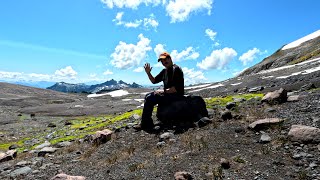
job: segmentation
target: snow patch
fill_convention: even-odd
[[[234,86],[239,85],[243,83],[241,82],[232,84],[230,85]]]
[[[107,95],[110,95],[112,97],[118,97],[130,94],[128,91],[124,90],[115,90],[117,91],[112,91],[107,93],[101,94],[91,94],[87,96],[88,98],[99,97]]]
[[[200,91],[206,89],[210,89],[217,88],[225,85],[222,84],[221,83],[207,87],[199,89],[197,89],[189,92],[195,92]]]
[[[315,38],[319,36],[320,36],[320,30],[317,31],[306,36],[299,39],[288,44],[284,46],[281,50],[284,50],[296,47],[305,42]]]
[[[201,85],[195,86],[186,87],[185,90],[193,89],[205,87],[212,85],[210,84],[205,84]]]

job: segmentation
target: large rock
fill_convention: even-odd
[[[0,163],[3,162],[8,161],[14,159],[17,155],[17,151],[15,150],[10,150],[4,153],[0,153]]]
[[[60,173],[62,174],[59,174],[50,179],[51,180],[84,180],[87,179],[83,176],[71,176],[66,174]]]
[[[55,151],[59,149],[57,148],[49,147],[45,147],[43,148],[38,152],[38,156],[42,156],[41,157],[45,156],[45,154],[51,154],[55,152]]]
[[[176,172],[174,176],[175,180],[192,180],[193,179],[190,173],[186,172]]]
[[[111,136],[113,132],[114,131],[112,131],[108,129],[104,129],[106,130],[98,131],[97,131],[93,137],[93,143],[97,144],[97,145],[105,143],[110,140],[111,140]]]
[[[302,143],[319,143],[320,141],[320,129],[314,127],[302,125],[292,125],[292,126],[288,134],[289,139],[292,141],[294,141]]]
[[[250,130],[251,129],[258,130],[269,127],[269,126],[278,124],[283,122],[284,121],[283,119],[275,118],[268,118],[264,119],[261,119],[254,122],[249,125]]]
[[[24,176],[32,172],[32,169],[30,167],[26,166],[27,167],[24,167],[17,169],[10,173],[10,176],[13,178],[20,176],[24,175],[22,176]]]
[[[285,89],[281,88],[281,89],[271,92],[267,93],[262,99],[261,101],[263,102],[267,102],[267,103],[272,105],[275,104],[279,104],[287,101],[287,91]]]

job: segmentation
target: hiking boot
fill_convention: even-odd
[[[149,126],[143,126],[140,124],[133,126],[133,129],[137,130],[135,131],[139,131],[143,130],[147,132],[152,132],[154,128],[155,127]]]

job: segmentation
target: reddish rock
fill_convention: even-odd
[[[287,91],[285,89],[281,88],[281,89],[271,92],[267,93],[262,99],[261,101],[263,102],[267,102],[269,104],[277,104],[282,103],[287,101]]]
[[[267,118],[265,119],[261,119],[254,122],[249,125],[249,128],[252,129],[257,130],[265,128],[269,126],[281,123],[285,120],[277,118]]]
[[[192,180],[193,179],[190,173],[186,172],[176,172],[174,176],[175,178],[175,180]]]
[[[104,129],[106,130],[98,131],[97,131],[95,135],[93,137],[93,143],[98,144],[98,145],[101,144],[105,143],[110,140],[111,140],[111,136],[113,132],[114,131],[112,131],[108,129]]]
[[[320,141],[320,129],[315,127],[308,126],[302,125],[292,125],[292,126],[288,134],[289,139],[292,141],[294,141],[302,143],[319,143]]]
[[[84,180],[87,179],[83,176],[71,176],[66,174],[60,173],[62,174],[59,174],[50,179],[51,180]]]
[[[17,151],[15,150],[10,150],[4,153],[0,153],[0,163],[3,162],[8,161],[14,159],[17,155]]]

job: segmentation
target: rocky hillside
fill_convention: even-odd
[[[140,122],[144,97],[151,89],[135,88],[125,88],[121,90],[88,95],[80,94],[71,94],[22,86],[0,83],[0,179],[46,179],[103,180],[144,179],[148,180],[175,179],[183,180],[196,179],[218,180],[223,179],[275,179],[320,180],[320,57],[313,56],[309,59],[303,59],[290,64],[284,57],[285,64],[275,65],[281,61],[276,58],[269,68],[259,70],[220,82],[197,85],[184,88],[188,94],[201,95],[205,100],[209,118],[190,123],[180,122],[170,126],[159,122],[154,112],[153,117],[156,127],[154,132],[137,131],[132,127]],[[287,54],[298,54],[303,47],[293,47],[285,50]],[[306,46],[311,40],[299,46]]]
[[[57,83],[52,86],[51,86],[46,89],[49,89],[62,92],[70,93],[100,93],[102,92],[116,90],[126,88],[141,88],[142,86],[135,83],[129,84],[121,80],[119,81],[118,82],[113,79],[103,83],[94,85],[78,84],[73,84],[62,82]]]
[[[307,60],[317,58],[315,57],[320,57],[320,30],[318,30],[318,31],[282,47],[270,56],[262,60],[261,62],[254,66],[249,68],[240,74],[239,77],[243,76],[257,73],[262,71],[265,70],[282,67],[283,66],[296,64]]]

